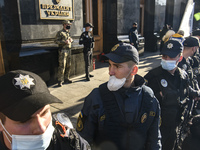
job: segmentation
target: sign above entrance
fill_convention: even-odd
[[[74,20],[74,0],[39,0],[40,19],[44,19],[59,20]]]

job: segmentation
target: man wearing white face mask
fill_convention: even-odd
[[[175,131],[181,120],[181,114],[183,110],[181,106],[182,102],[192,100],[200,95],[199,91],[195,91],[189,84],[188,80],[189,78],[186,72],[178,67],[177,68],[178,63],[182,60],[183,56],[182,57],[183,45],[179,41],[175,40],[170,40],[165,43],[161,52],[162,58],[161,62],[161,66],[160,66],[149,71],[144,77],[148,82],[147,86],[151,87],[160,103],[161,109],[161,121],[162,123],[160,129],[161,129],[162,143],[162,150],[172,150],[177,136]]]
[[[87,23],[83,26],[85,27],[85,31],[81,34],[79,41],[79,44],[83,44],[84,46],[83,52],[84,56],[85,66],[86,80],[89,81],[90,81],[90,77],[93,77],[93,75],[89,74],[89,71],[92,60],[93,53],[94,43],[94,39],[92,35],[91,34],[92,30],[94,26],[90,23]]]
[[[54,103],[62,103],[61,101],[52,95],[50,93],[44,81],[37,75],[33,73],[27,71],[21,70],[15,70],[17,71],[12,71],[0,77],[0,143],[0,150],[76,150],[86,150],[91,148],[88,143],[78,135],[76,131],[69,124],[71,123],[63,123],[67,120],[65,115],[57,114],[54,120],[51,115],[50,106],[49,104]]]
[[[109,60],[109,73],[110,77],[109,81],[99,86],[99,88],[94,89],[85,99],[84,105],[80,113],[77,123],[77,132],[88,141],[94,148],[114,150],[130,150],[134,149],[137,150],[141,149],[150,150],[160,150],[161,148],[160,142],[159,119],[159,106],[158,102],[150,88],[144,85],[145,81],[141,76],[137,75],[139,59],[138,53],[135,47],[129,44],[123,43],[119,43],[112,48],[110,53],[105,55]]]

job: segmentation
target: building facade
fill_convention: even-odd
[[[78,44],[78,40],[83,30],[83,25],[87,22],[91,22],[94,26],[93,34],[95,39],[94,57],[102,53],[108,53],[113,45],[119,42],[118,35],[127,35],[129,30],[132,26],[132,22],[137,22],[140,35],[145,39],[144,51],[156,51],[156,39],[154,32],[159,32],[166,23],[171,24],[176,32],[177,31],[181,21],[187,2],[187,0],[9,0],[0,0],[0,38],[1,42],[0,53],[0,75],[1,75],[10,70],[19,69],[23,69],[32,71],[38,74],[50,85],[57,82],[58,53],[57,52],[58,48],[54,41],[56,34],[62,27],[62,20],[70,20],[72,24],[70,31],[71,35],[74,40],[72,47],[72,67],[71,76],[79,75],[84,73],[83,53],[82,55],[83,46]]]

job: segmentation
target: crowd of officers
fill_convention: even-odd
[[[90,94],[85,98],[84,103],[78,118],[76,129],[74,129],[68,117],[63,113],[51,114],[50,107],[50,103],[63,103],[59,99],[51,95],[44,81],[37,75],[28,71],[20,70],[12,71],[0,77],[0,149],[5,150],[25,150],[29,149],[34,150],[117,150],[199,150],[200,144],[200,88],[200,57],[199,48],[200,30],[195,30],[190,37],[183,38],[184,31],[179,31],[166,39],[163,44],[161,52],[161,65],[151,70],[143,77],[137,74],[138,70],[139,56],[136,44],[119,43],[114,46],[109,53],[104,56],[107,57],[109,65],[109,80],[98,87],[92,90]],[[60,45],[59,54],[59,70],[58,85],[61,87],[63,82],[72,83],[69,79],[70,65],[70,59],[72,38],[69,36],[70,22],[66,21],[63,24],[63,29],[59,31],[56,37],[56,42]],[[86,80],[89,81],[91,76],[88,69],[92,56],[92,51],[94,39],[91,35],[93,25],[89,23],[85,25],[85,30],[79,40],[79,44],[84,44],[84,55],[86,75]]]
[[[193,150],[199,149],[199,143],[197,142],[200,137],[198,126],[200,127],[199,112],[200,109],[198,100],[200,95],[199,86],[200,68],[199,45],[199,40],[200,30],[193,31],[193,35],[185,38],[180,33],[185,33],[182,31],[178,31],[178,33],[172,35],[165,41],[163,46],[161,52],[162,57],[160,66],[149,71],[144,77],[147,81],[147,85],[152,88],[153,91],[160,104],[161,110],[161,124],[160,128],[162,139],[161,141],[162,145],[162,150],[170,150],[174,149]]]
[[[199,46],[200,30],[194,31],[191,36],[185,38],[183,29],[175,33],[172,28],[168,28],[163,35],[161,43],[161,48],[160,52],[162,57],[160,66],[151,70],[143,77],[137,75],[138,67],[137,67],[139,60],[137,39],[137,23],[133,23],[133,28],[129,31],[130,44],[120,43],[116,45],[112,48],[110,53],[105,55],[109,61],[109,73],[110,77],[109,81],[101,85],[90,93],[85,99],[84,104],[77,121],[76,129],[81,136],[89,142],[93,149],[131,149],[135,147],[134,149],[169,150],[193,150],[198,149],[200,135],[198,127],[200,127],[200,105],[198,101],[200,100],[200,59]],[[92,76],[89,72],[89,68],[92,58],[92,50],[94,47],[94,40],[91,34],[93,25],[89,23],[85,23],[85,30],[80,37],[79,44],[84,44],[84,51],[83,49],[85,64],[86,80],[89,81]],[[58,85],[62,85],[62,82],[69,82],[69,70],[65,75],[65,65],[60,65],[62,77],[59,80]],[[57,43],[63,41],[61,37],[69,39],[68,36],[57,36]],[[61,33],[67,31],[68,22],[64,22],[63,26],[66,30],[63,29]],[[62,47],[65,53],[71,48]],[[70,44],[73,41],[68,40]]]
[[[130,80],[130,73],[126,78],[126,82],[119,89],[112,88],[109,84],[112,80],[112,76],[117,76],[117,72],[113,73],[112,66],[118,67],[125,62],[119,57],[129,58],[125,56],[127,51],[124,44],[120,45],[114,46],[110,53],[105,56],[109,58],[109,73],[111,77],[107,83],[100,85],[98,89],[94,89],[86,98],[77,123],[77,132],[88,141],[93,147],[99,145],[104,148],[118,149],[109,144],[104,141],[112,141],[112,143],[120,149],[131,149],[131,147],[135,147],[135,149],[170,150],[194,150],[199,149],[200,129],[200,105],[198,101],[200,100],[200,91],[199,87],[200,83],[200,69],[199,40],[200,30],[194,31],[192,36],[184,38],[184,31],[181,30],[168,37],[163,44],[161,52],[161,65],[151,70],[144,76],[145,82],[132,71],[131,75],[134,75],[134,79],[131,83],[131,86],[126,87],[127,80]],[[158,107],[155,100],[151,100],[154,106],[152,104],[148,103],[149,97],[152,93],[147,89],[143,87],[144,84],[151,88],[158,102]],[[149,94],[143,95],[140,102],[141,90]],[[135,116],[139,115],[142,114],[139,121]],[[115,79],[116,84],[120,84],[119,80]],[[120,110],[125,115],[123,116],[120,115]],[[134,87],[141,88],[135,91]],[[150,122],[152,115],[154,121]],[[114,99],[116,100],[117,104],[113,103]],[[145,105],[149,105],[149,109],[145,107]],[[118,122],[124,124],[118,126]],[[160,105],[160,116],[158,110]],[[130,99],[136,102],[131,103]],[[131,110],[131,105],[135,105]],[[102,142],[106,145],[101,146]],[[144,134],[146,136],[141,136],[140,134]],[[114,84],[114,78],[112,84]],[[159,127],[157,128],[157,123]],[[116,105],[118,104],[119,108]]]

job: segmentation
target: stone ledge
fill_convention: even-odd
[[[51,51],[58,50],[59,46],[52,41],[48,41],[50,42],[44,42],[28,43],[23,43],[21,46],[21,50],[19,56],[20,57],[35,55],[39,55],[45,53],[50,53]],[[78,39],[77,40],[76,38],[72,44],[72,55],[75,54],[77,54],[82,53],[83,49],[83,46],[78,44]]]

